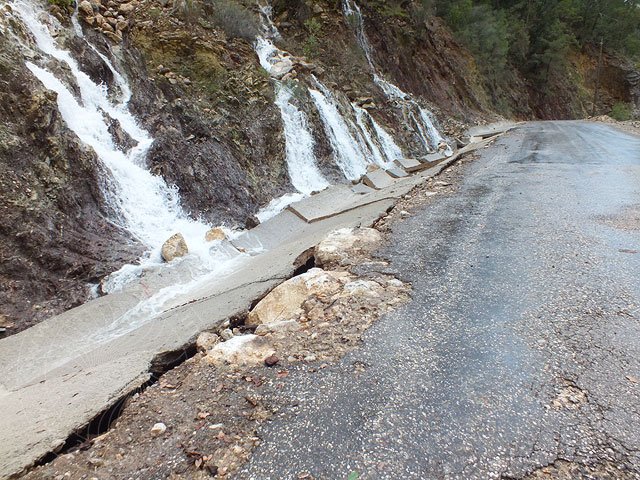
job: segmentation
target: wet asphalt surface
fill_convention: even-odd
[[[281,395],[289,404],[258,433],[264,441],[237,477],[259,479],[355,479],[500,478],[640,478],[640,164],[640,139],[599,124],[572,122],[530,123],[503,137],[467,167],[458,190],[414,211],[410,218],[394,225],[390,245],[382,252],[401,279],[413,283],[413,301],[379,320],[366,334],[362,347],[346,356],[341,363],[313,374],[294,372]]]

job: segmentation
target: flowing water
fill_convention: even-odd
[[[333,150],[336,162],[346,178],[350,180],[357,180],[366,172],[367,164],[367,159],[358,141],[353,136],[345,118],[341,115],[338,105],[330,91],[321,83],[316,80],[317,89],[310,88],[309,92],[319,112],[325,128],[325,132],[328,138]]]
[[[151,319],[165,308],[166,304],[213,275],[222,275],[247,256],[229,248],[220,241],[205,242],[205,233],[212,227],[203,222],[191,219],[182,209],[177,188],[167,185],[162,177],[151,174],[146,167],[146,155],[154,140],[140,125],[128,108],[131,90],[125,78],[105,55],[88,42],[88,46],[98,55],[113,74],[119,94],[112,99],[105,84],[94,82],[80,67],[69,51],[59,46],[51,31],[60,28],[51,17],[32,1],[17,0],[11,6],[32,35],[36,46],[45,59],[37,64],[29,61],[25,65],[43,85],[57,94],[57,106],[65,123],[85,145],[93,149],[109,174],[103,183],[105,201],[114,213],[112,220],[128,231],[150,249],[137,265],[127,265],[104,281],[103,289],[108,292],[120,290],[146,268],[160,265],[160,250],[164,241],[175,232],[182,233],[189,247],[191,266],[186,268],[186,281],[160,290],[117,319],[103,331],[96,333],[94,341],[106,341],[114,335],[120,335]],[[109,130],[110,121],[117,121],[122,129],[133,139],[135,146],[124,151],[117,146]],[[69,77],[58,76],[50,66],[54,62],[63,63]],[[82,37],[82,30],[74,17],[74,28],[76,35]],[[80,92],[77,98],[67,82],[75,84]]]
[[[445,141],[435,126],[432,113],[422,107],[407,94],[394,84],[384,79],[374,61],[372,54],[373,50],[365,31],[363,18],[359,7],[354,0],[342,0],[342,6],[343,14],[348,24],[353,28],[359,44],[364,53],[372,73],[374,81],[380,88],[387,98],[397,103],[402,109],[406,117],[410,119],[414,125],[417,134],[426,152],[430,153],[438,149],[440,144]],[[451,148],[447,146],[446,154],[452,154]]]
[[[20,0],[13,3],[13,8],[32,34],[38,49],[48,57],[63,63],[68,69],[71,79],[79,89],[79,98],[75,97],[64,78],[57,76],[48,66],[50,62],[26,63],[27,67],[42,83],[45,87],[57,93],[57,105],[64,121],[83,143],[91,147],[110,174],[104,194],[106,202],[116,214],[114,221],[130,232],[151,250],[147,258],[158,262],[160,248],[165,240],[174,233],[179,231],[184,235],[191,251],[208,260],[210,245],[204,241],[204,236],[210,225],[189,218],[181,207],[177,188],[167,185],[161,177],[151,174],[146,167],[146,155],[154,139],[139,124],[127,107],[131,92],[125,79],[107,58],[88,43],[113,73],[120,92],[119,98],[115,102],[110,99],[106,85],[96,83],[82,70],[69,52],[59,46],[49,30],[56,27],[46,24],[44,19],[51,21],[51,17],[31,2]],[[111,135],[107,118],[117,121],[121,127],[135,142],[135,146],[125,151],[119,149]]]
[[[373,163],[384,167],[397,158],[402,157],[402,151],[391,137],[371,116],[366,110],[354,104],[347,108],[342,108],[334,93],[312,76],[315,88],[309,88],[308,92],[320,115],[324,130],[332,148],[335,162],[347,179],[352,180],[360,178],[366,171],[367,165]],[[285,82],[274,80],[276,84],[276,105],[280,108],[285,132],[288,170],[292,183],[300,194],[306,195],[326,187],[327,183],[316,166],[316,160],[313,152],[315,144],[305,113],[294,105],[292,87]],[[271,9],[267,6],[259,6],[263,25],[263,36],[258,38],[255,43],[255,49],[262,67],[272,75],[276,72],[280,76],[282,64],[290,60],[290,54],[275,47],[272,40],[279,38],[279,33],[271,19]],[[271,215],[290,200],[296,200],[298,196],[288,195],[273,201],[258,214],[258,218]]]
[[[318,168],[314,151],[315,147],[315,141],[305,113],[296,106],[292,87],[284,82],[274,79],[276,94],[275,104],[279,108],[284,127],[286,162],[290,181],[297,192],[286,194],[281,197],[274,199],[255,216],[262,222],[274,216],[293,202],[298,201],[314,192],[326,189],[330,185]],[[257,38],[254,47],[262,67],[270,74],[289,55],[275,47],[271,39],[279,38],[279,32],[271,20],[271,8],[267,6],[259,6],[262,22],[263,36]]]

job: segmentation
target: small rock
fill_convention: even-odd
[[[162,258],[167,262],[169,262],[179,257],[185,256],[188,252],[188,247],[184,238],[181,233],[176,233],[167,240],[163,245],[161,251]]]
[[[274,354],[272,354],[264,359],[264,362],[266,366],[270,367],[274,366],[279,362],[279,358]]]
[[[248,365],[258,365],[264,362],[265,358],[274,354],[274,350],[270,343],[263,337],[250,334],[234,337],[227,341],[218,344],[203,358],[209,363],[215,365],[225,364]]]
[[[292,332],[297,331],[301,329],[300,323],[296,320],[287,320],[285,321],[281,321],[258,325],[254,333],[261,336],[268,335],[273,333],[288,332]]]
[[[254,215],[247,217],[246,221],[245,222],[245,228],[248,230],[254,228],[260,224],[260,222],[258,218]]]
[[[386,282],[388,286],[397,288],[401,288],[404,286],[403,282],[397,279],[393,278],[394,279],[391,279]]]
[[[407,211],[404,210],[400,211],[400,216],[403,218],[407,218],[411,216],[411,214]]]
[[[129,24],[130,23],[126,20],[117,20],[116,25],[116,30],[120,32],[125,30],[128,28]]]
[[[227,341],[233,338],[235,336],[234,335],[231,329],[227,328],[220,332],[220,335],[224,341]]]
[[[129,3],[120,4],[118,8],[119,13],[126,15],[130,13],[134,10],[135,6],[136,5],[133,2]]]
[[[215,227],[206,232],[205,237],[205,241],[210,242],[218,240],[223,240],[227,238],[227,236],[223,230],[223,229],[219,227]]]
[[[8,317],[6,315],[0,314],[0,328],[3,329],[9,329],[14,328],[15,324],[14,322],[10,321]]]
[[[198,351],[206,352],[212,348],[221,341],[220,337],[214,333],[210,332],[202,332],[198,337],[196,341],[196,346]]]
[[[155,424],[154,424],[150,431],[151,435],[155,437],[159,436],[165,433],[167,429],[167,427],[164,423],[160,422],[159,422]]]
[[[93,14],[93,8],[91,4],[88,0],[82,0],[78,5],[78,10],[87,16],[92,16]]]

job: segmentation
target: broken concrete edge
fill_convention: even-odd
[[[251,307],[265,297],[280,284],[294,276],[295,269],[293,265],[288,276],[270,278],[249,282],[222,293],[226,294],[259,283],[266,283],[265,288],[249,302],[247,307],[239,307],[225,318],[215,320],[205,328],[192,334],[188,339],[181,344],[156,352],[148,361],[145,369],[137,376],[112,395],[109,399],[93,412],[89,420],[79,422],[71,428],[65,439],[61,438],[52,443],[51,448],[42,452],[27,465],[14,468],[5,477],[0,474],[0,478],[12,479],[21,477],[33,469],[50,462],[54,458],[48,459],[51,455],[63,452],[67,446],[71,446],[70,441],[84,432],[95,422],[104,418],[105,414],[124,402],[131,396],[141,392],[158,381],[163,374],[175,368],[194,356],[197,351],[196,342],[199,335],[206,331],[217,331],[233,318],[246,316]],[[180,310],[200,304],[222,294],[218,294],[207,296],[179,305],[167,310],[162,314],[169,317],[180,314]],[[110,430],[113,423],[119,415],[115,415],[109,421],[105,432]]]
[[[313,218],[306,218],[305,216],[295,209],[295,205],[291,205],[287,207],[287,210],[293,213],[301,219],[309,224],[318,222],[335,216],[341,214],[349,212],[368,205],[373,205],[377,203],[387,202],[389,200],[397,200],[401,197],[393,195],[382,198],[377,198],[370,201],[365,201],[360,203],[354,204],[339,211],[324,215]]]
[[[91,425],[104,418],[105,413],[109,412],[133,395],[146,389],[152,382],[153,375],[150,369],[132,380],[118,392],[114,394],[100,410],[96,412],[89,421],[78,422],[66,438],[56,440],[52,445],[50,450],[42,453],[39,457],[33,460],[31,464],[24,466],[20,469],[16,469],[3,478],[10,479],[16,479],[26,474],[36,467],[46,464],[53,460],[48,457],[62,452],[72,439],[77,436],[81,436],[84,431]],[[109,429],[112,422],[110,422]]]
[[[147,362],[146,369],[112,395],[108,402],[104,404],[94,412],[89,421],[79,422],[65,440],[60,439],[54,447],[43,453],[26,466],[17,467],[7,478],[13,478],[21,475],[38,465],[42,465],[47,456],[60,451],[73,436],[84,430],[94,421],[130,396],[144,390],[152,379],[157,380],[164,373],[178,366],[191,357],[183,354],[188,351],[196,352],[196,342],[199,335],[206,331],[216,331],[232,318],[246,315],[252,306],[265,297],[274,289],[288,279],[293,277],[296,269],[292,264],[287,276],[272,278],[265,278],[237,286],[223,293],[229,293],[259,283],[264,283],[265,287],[259,294],[253,296],[248,307],[238,308],[224,319],[216,319],[204,328],[197,330],[181,345],[174,345],[168,349],[159,351]],[[440,163],[430,171],[428,175],[421,171],[417,176],[421,178],[410,190],[417,188],[430,178],[436,177],[444,170],[453,164],[465,154],[480,148],[480,144],[464,151],[460,151]],[[211,295],[201,297],[173,307],[163,313],[168,317],[178,315],[183,310],[206,302],[222,294],[218,292]],[[340,213],[344,213],[368,205],[392,202],[394,206],[401,197],[397,196],[390,196],[360,203]],[[168,357],[178,357],[182,359],[171,365],[162,372],[158,372],[158,366]],[[389,208],[380,212],[377,218],[370,220],[366,226],[373,227]],[[106,432],[112,427],[110,422]],[[487,140],[482,144],[489,144]]]
[[[469,144],[473,144],[492,137],[503,134],[520,125],[525,122],[502,121],[504,122],[496,122],[472,127],[467,130],[466,135],[469,139]]]

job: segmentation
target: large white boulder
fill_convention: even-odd
[[[302,305],[306,300],[315,295],[332,295],[341,290],[344,284],[350,280],[350,274],[343,272],[326,271],[314,267],[307,272],[292,278],[279,285],[255,306],[248,316],[246,324],[252,326],[296,319],[301,316],[303,312]]]
[[[212,348],[203,359],[209,363],[215,365],[229,364],[240,365],[258,365],[264,362],[266,358],[275,354],[275,350],[266,338],[262,336],[248,334],[236,336],[224,342],[219,343]]]
[[[316,264],[326,268],[349,264],[354,257],[367,253],[375,249],[382,242],[382,236],[380,232],[372,228],[343,228],[335,231],[331,233],[317,245],[314,252]]]

